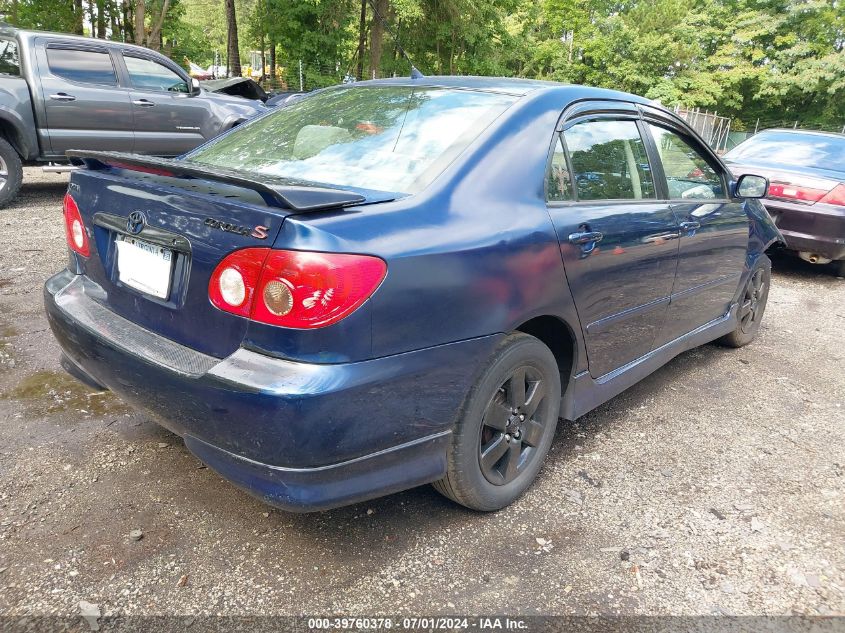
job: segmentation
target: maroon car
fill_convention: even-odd
[[[723,157],[734,173],[744,173],[749,170],[769,178],[770,182],[768,196],[763,202],[786,240],[786,247],[808,262],[816,264],[833,263],[838,276],[845,276],[845,135],[831,132],[774,129],[764,131],[746,140]]]

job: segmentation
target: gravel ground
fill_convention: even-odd
[[[740,351],[708,346],[684,354],[646,380],[573,424],[562,424],[546,466],[528,495],[506,510],[485,516],[460,508],[424,487],[356,506],[318,514],[294,515],[271,509],[229,485],[191,456],[180,440],[112,396],[92,394],[63,374],[41,305],[42,282],[65,264],[61,203],[67,177],[27,170],[22,195],[0,218],[0,374],[0,614],[78,614],[80,600],[96,603],[104,614],[445,614],[449,613],[568,614],[845,614],[845,282],[825,269],[778,257],[768,308],[758,341]]]

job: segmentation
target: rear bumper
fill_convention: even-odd
[[[794,251],[814,253],[824,258],[835,260],[845,259],[845,207],[823,204],[806,205],[766,199],[763,203],[786,240],[786,248]]]
[[[73,374],[91,384],[103,385],[137,407],[153,414],[162,425],[183,437],[187,448],[221,475],[265,501],[288,510],[301,511],[325,509],[368,499],[436,480],[445,473],[446,448],[453,423],[483,359],[490,355],[498,337],[485,337],[364,362],[333,365],[306,364],[273,358],[241,348],[224,360],[206,356],[146,330],[109,311],[98,300],[99,286],[66,270],[46,282],[45,304],[50,324]]]

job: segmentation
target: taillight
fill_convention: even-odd
[[[801,201],[814,203],[820,201],[828,191],[819,189],[784,183],[771,183],[768,192],[769,197],[788,199],[792,199]]]
[[[90,249],[89,242],[85,226],[77,205],[70,193],[66,193],[63,202],[63,212],[64,216],[67,242],[69,247],[74,251],[85,257],[89,257],[90,253]]]
[[[325,327],[341,320],[356,310],[374,293],[386,274],[386,263],[379,258],[366,255],[277,250],[262,248],[251,248],[238,251],[228,256],[217,266],[210,280],[209,295],[213,304],[222,310],[268,324],[301,329]]]
[[[845,206],[845,184],[841,183],[826,194],[818,202],[835,205]]]

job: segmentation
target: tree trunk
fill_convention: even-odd
[[[135,4],[134,39],[136,44],[143,45],[145,40],[145,0],[135,0]]]
[[[95,4],[95,0],[88,0],[88,12],[90,16],[90,21],[91,27],[90,36],[95,38],[96,34],[96,23]]]
[[[242,73],[240,60],[236,18],[235,7],[235,0],[225,0],[227,24],[228,29],[227,42],[227,69],[229,76],[240,76]]]
[[[96,37],[104,40],[106,36],[106,0],[96,0],[97,10]],[[92,32],[93,30],[93,22],[92,24]]]
[[[162,42],[161,36],[161,32],[165,18],[169,9],[170,0],[164,0],[161,12],[155,20],[148,38],[147,46],[148,46],[154,50],[160,50]]]
[[[276,44],[272,39],[269,43],[269,55],[270,77],[270,81],[271,87],[275,84],[276,78]]]
[[[75,19],[74,32],[78,35],[83,35],[84,12],[82,0],[74,0],[74,15]]]
[[[358,60],[356,78],[359,82],[363,79],[365,47],[366,43],[366,24],[367,0],[361,0],[361,9],[359,27]]]
[[[123,42],[130,42],[134,41],[134,9],[127,0],[121,0],[123,13]]]
[[[119,5],[113,0],[109,1],[109,14],[111,33],[112,39],[118,38],[122,36],[121,16],[118,7]]]
[[[381,78],[381,61],[383,46],[384,22],[388,8],[388,0],[375,0],[375,14],[371,30],[370,41],[370,75],[372,79]]]

